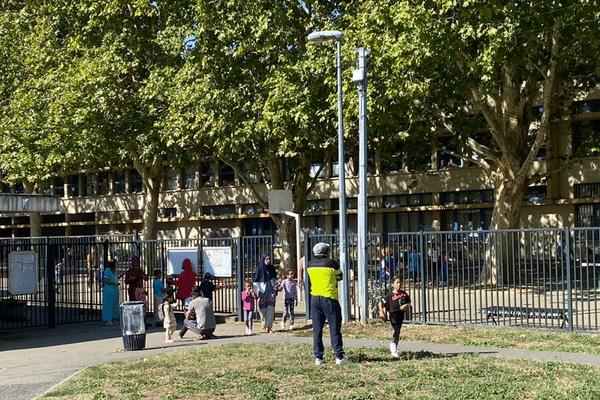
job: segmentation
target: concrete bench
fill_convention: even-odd
[[[556,319],[562,320],[561,328],[565,328],[565,323],[569,322],[566,310],[517,307],[489,307],[480,309],[479,312],[486,315],[486,322],[491,318],[494,324],[498,325],[494,317],[504,317],[527,318]]]

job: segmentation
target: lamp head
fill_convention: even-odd
[[[341,41],[344,36],[342,32],[338,31],[316,31],[311,33],[307,36],[307,40],[311,42],[323,42],[332,40]]]

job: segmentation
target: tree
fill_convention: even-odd
[[[186,53],[186,65],[178,74],[170,94],[174,99],[171,126],[178,140],[201,144],[217,158],[232,167],[254,194],[257,200],[264,208],[268,207],[264,185],[269,189],[292,189],[294,201],[294,212],[303,214],[309,193],[314,185],[314,177],[309,176],[311,165],[316,162],[327,163],[331,158],[337,130],[335,71],[335,57],[331,47],[317,46],[307,48],[305,37],[314,29],[326,29],[336,18],[336,4],[328,1],[297,2],[245,1],[209,1],[197,0],[195,4],[194,48]],[[282,236],[283,262],[286,267],[294,265],[295,246],[293,220],[283,215],[271,215]]]
[[[402,78],[392,80],[387,87],[394,98],[407,98],[414,104],[407,109],[412,121],[427,121],[437,135],[441,126],[445,133],[451,134],[460,151],[460,156],[478,164],[486,173],[494,187],[495,199],[491,228],[497,230],[519,227],[523,199],[529,185],[549,176],[556,171],[537,172],[532,167],[539,150],[544,146],[549,147],[549,133],[553,122],[569,116],[568,104],[578,94],[589,90],[598,84],[599,10],[593,2],[582,0],[571,2],[566,6],[551,0],[507,2],[498,1],[470,2],[409,0],[397,2],[361,2],[362,12],[355,22],[358,37],[377,50],[378,56],[393,60],[387,69],[402,73]],[[490,253],[482,281],[493,283],[502,280],[496,255]],[[488,130],[491,140],[484,143],[474,132],[478,130]]]

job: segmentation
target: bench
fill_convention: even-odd
[[[486,315],[486,323],[491,318],[494,324],[497,325],[497,322],[494,317],[505,317],[528,318],[561,319],[562,323],[561,328],[564,328],[566,323],[568,322],[568,317],[565,310],[515,307],[489,307],[480,309],[479,312]]]

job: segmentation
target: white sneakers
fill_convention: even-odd
[[[281,323],[281,330],[285,330],[285,324],[283,320]]]
[[[294,330],[295,329],[294,325],[290,325],[290,330]]]
[[[335,364],[339,365],[351,364],[353,362],[352,361],[345,357],[341,358],[342,359],[336,358]],[[316,358],[315,359],[315,365],[320,366],[324,364],[324,359]]]
[[[250,328],[246,328],[246,335],[252,335],[252,330]]]
[[[336,358],[336,364],[338,365],[351,364],[352,362],[348,358],[344,357],[340,359],[338,358]]]
[[[389,348],[390,348],[391,355],[395,358],[399,358],[399,355],[397,351],[397,344],[393,342],[390,342]]]

